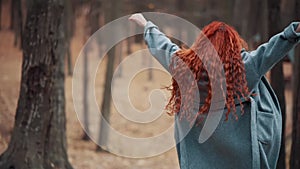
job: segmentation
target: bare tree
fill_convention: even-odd
[[[6,151],[0,157],[0,169],[21,169],[51,169],[55,168],[64,169],[73,169],[68,161],[66,142],[66,127],[64,87],[64,59],[65,51],[63,22],[63,18],[64,5],[62,1],[58,0],[32,0],[31,6],[28,9],[24,38],[24,45],[22,69],[20,94],[16,114],[14,127],[10,143]]]

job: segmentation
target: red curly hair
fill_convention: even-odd
[[[235,98],[239,100],[242,110],[241,97],[247,98],[250,93],[247,84],[244,66],[241,55],[241,49],[246,48],[247,50],[247,45],[234,28],[222,22],[215,21],[204,27],[191,48],[187,49],[184,48],[176,52],[175,56],[171,58],[170,71],[172,75],[172,85],[167,89],[171,91],[171,97],[166,107],[168,114],[172,115],[180,113],[180,118],[184,117],[192,121],[200,115],[208,113],[211,104],[212,96],[212,90],[211,86],[216,79],[220,77],[220,73],[216,73],[217,71],[211,76],[209,76],[205,67],[204,61],[199,58],[204,58],[211,57],[213,52],[218,53],[219,59],[223,63],[223,67],[215,63],[210,63],[212,68],[218,70],[223,70],[226,80],[226,94],[223,90],[223,95],[226,100],[225,104],[227,109],[226,116],[226,120],[227,120],[231,111],[235,118],[238,119],[236,112]],[[195,95],[193,92],[196,87],[200,94],[206,93],[204,99],[199,101],[204,102],[199,108],[198,112],[195,117],[192,117],[188,106],[195,100],[192,100]],[[192,72],[194,78],[197,83],[193,83],[183,88],[184,94],[182,92],[182,88],[178,84],[185,82],[187,80],[185,67],[188,67],[190,72]],[[205,86],[204,88],[198,84],[201,80]],[[214,62],[211,59],[210,62]]]

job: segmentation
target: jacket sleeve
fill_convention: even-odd
[[[256,70],[257,75],[260,77],[264,75],[277,63],[286,56],[288,52],[298,44],[300,40],[300,34],[295,31],[299,23],[297,22],[293,22],[282,32],[272,37],[268,42],[261,45],[255,50],[248,53],[248,55],[249,55],[245,61],[246,65],[248,62],[254,66],[254,70]]]
[[[168,72],[169,70],[170,62],[171,58],[176,51],[180,49],[179,48],[176,44],[171,42],[171,41],[166,35],[159,31],[158,27],[155,25],[150,21],[148,21],[144,29],[144,37],[145,41],[148,46],[150,52],[159,62]]]

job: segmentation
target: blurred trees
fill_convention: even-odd
[[[22,85],[16,120],[21,126],[28,123],[21,124],[20,120],[23,116],[29,119],[28,115],[33,112],[44,118],[49,116],[43,114],[52,114],[55,122],[56,114],[64,114],[62,104],[54,103],[57,99],[54,94],[61,95],[63,92],[61,87],[63,74],[62,70],[64,62],[60,60],[62,55],[66,58],[68,65],[68,74],[72,75],[72,63],[70,47],[71,39],[74,34],[75,26],[74,21],[80,14],[80,10],[84,5],[89,4],[90,6],[86,21],[87,23],[85,28],[87,32],[86,39],[96,31],[102,24],[98,21],[104,16],[107,23],[115,19],[123,14],[127,15],[136,12],[158,11],[177,15],[188,20],[201,28],[205,25],[214,20],[224,21],[234,26],[246,41],[249,42],[250,50],[255,48],[269,37],[281,31],[283,26],[288,24],[291,20],[300,18],[299,10],[300,5],[298,0],[231,0],[226,1],[210,0],[193,0],[189,1],[179,0],[168,0],[160,1],[146,0],[142,1],[136,0],[124,0],[120,1],[114,0],[66,0],[59,2],[55,0],[48,0],[43,3],[51,3],[49,10],[48,12],[42,2],[35,0],[26,0],[26,3],[34,8],[27,8],[21,5],[24,0],[11,0],[11,18],[10,29],[14,32],[15,38],[14,44],[18,46],[19,42],[23,42],[21,39],[23,35],[23,18],[22,14],[28,9],[31,17],[27,21],[25,31],[27,30],[24,41],[24,60],[22,78]],[[296,53],[293,75],[293,125],[291,161],[290,162],[291,168],[300,168],[300,125],[299,72],[300,63],[299,58],[299,47]],[[114,68],[115,56],[121,61],[122,48],[118,45],[108,51],[107,65],[102,105],[101,110],[103,116],[109,123],[109,115],[111,103],[111,80]],[[25,106],[26,101],[24,98],[32,99],[38,97],[36,92],[41,92],[39,88],[35,89],[37,85],[44,82],[39,81],[28,73],[35,73],[36,77],[58,79],[51,82],[53,93],[47,93],[46,89],[43,97],[53,98],[50,106],[56,106],[58,111],[55,113],[46,111],[42,102],[33,102],[28,104],[36,104],[34,111]],[[283,121],[285,118],[285,110],[284,83],[275,83],[284,81],[282,62],[275,66],[271,73],[271,79],[272,85],[279,99],[283,115]],[[47,28],[49,35],[42,35],[44,37],[48,36],[52,43],[58,41],[60,45],[60,52],[51,44],[44,45],[45,41],[41,42],[41,35],[37,36],[32,32],[28,32],[35,27],[37,32],[45,25],[45,17],[49,17],[49,22],[58,23],[58,32]],[[32,134],[30,130],[31,125],[28,125],[28,131],[15,127],[12,142],[6,154],[10,152],[14,146],[18,148],[16,139],[19,138],[22,132]],[[283,139],[278,168],[284,168],[285,123],[283,123]],[[102,125],[99,139],[100,143],[105,145],[108,137],[106,130]],[[87,93],[88,61],[88,57],[85,55],[85,68],[84,93]],[[29,54],[34,52],[42,56],[43,51],[51,48],[56,51],[52,58],[47,51],[43,57],[36,57]],[[39,74],[32,70],[37,70],[42,69],[40,64],[48,70],[56,70],[50,75],[42,70]],[[129,55],[132,51],[131,44],[134,43],[133,38],[128,38],[127,49]],[[42,11],[50,15],[42,16],[43,22],[32,15],[36,14],[41,15]],[[187,33],[190,39],[196,38],[192,35],[178,27],[175,31]],[[54,64],[43,61],[43,58],[48,60],[59,61]],[[86,113],[88,113],[87,99],[83,105]],[[34,125],[40,124],[43,129],[48,128],[34,120]],[[4,1],[0,0],[0,25],[1,23],[1,6]],[[135,42],[142,42],[142,35],[137,38]],[[30,47],[29,43],[41,46],[34,48]],[[61,6],[65,6],[65,12],[61,14]],[[28,79],[34,80],[35,84],[29,84]],[[59,131],[63,138],[65,131]],[[34,39],[29,39],[29,34],[34,36]],[[29,86],[26,92],[23,85]],[[40,141],[38,147],[41,144],[50,144]],[[64,36],[63,44],[60,36]],[[36,68],[29,71],[31,66]],[[23,144],[28,147],[26,140]],[[64,124],[59,124],[62,129]],[[34,65],[26,64],[28,63],[35,63]],[[62,123],[64,123],[64,117],[62,117]],[[2,160],[8,156],[2,156]],[[149,74],[150,79],[153,74]],[[60,159],[65,159],[65,155]],[[53,131],[50,126],[49,130]],[[280,6],[283,7],[281,11]],[[53,84],[57,82],[60,84]]]
[[[23,39],[24,43],[23,54],[21,85],[13,132],[8,148],[0,157],[0,168],[11,169],[33,169],[50,169],[54,168],[65,169],[73,169],[68,161],[66,142],[66,127],[64,85],[64,58],[66,50],[65,41],[65,34],[63,26],[64,8],[64,2],[57,0],[32,0],[28,9],[25,29]]]

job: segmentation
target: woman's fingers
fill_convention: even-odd
[[[139,25],[141,26],[145,26],[147,22],[143,15],[141,13],[137,13],[132,15],[129,17],[129,20],[135,22]]]

